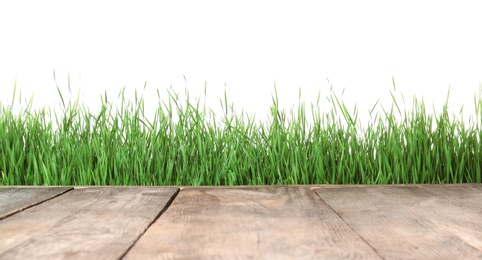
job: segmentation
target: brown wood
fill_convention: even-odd
[[[68,187],[28,187],[0,187],[0,220],[21,211],[50,199],[51,199],[73,189],[74,188]]]
[[[481,243],[482,217],[481,210],[482,187],[479,183],[474,185],[418,185],[330,186],[314,189],[317,194],[331,207],[361,236],[384,258],[389,259],[482,259]]]
[[[99,258],[118,259],[128,250],[158,216],[179,189],[175,187],[92,187],[77,189],[11,216],[0,221],[0,259],[68,259],[72,258],[89,259]]]
[[[441,227],[452,233],[466,243],[482,251],[482,185],[440,185],[422,186],[423,189],[435,195],[430,201],[420,203],[421,209],[420,211],[439,227]]]
[[[345,258],[375,259],[379,258],[375,251],[368,245],[330,208],[307,186],[272,186],[273,187],[227,188],[186,188],[181,191],[167,211],[156,221],[128,253],[125,259],[178,258],[229,258],[253,259],[264,258],[285,258],[289,259],[312,258],[334,259]]]
[[[482,259],[482,184],[451,184],[447,185],[356,185],[195,187],[184,188],[178,193],[178,187],[77,187],[73,189],[69,187],[0,187],[0,243],[0,259],[31,259],[98,258],[117,259],[125,257],[130,259],[161,258],[316,258],[337,259],[341,258],[432,259]]]

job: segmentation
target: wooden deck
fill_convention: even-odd
[[[0,187],[0,259],[173,259],[183,258],[204,259],[347,259],[482,259],[482,184],[455,184],[451,185],[299,186],[216,187]]]

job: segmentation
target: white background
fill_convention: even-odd
[[[238,111],[244,110],[264,122],[269,112],[276,82],[281,108],[288,110],[298,104],[298,89],[302,91],[301,98],[307,105],[316,102],[317,94],[321,93],[322,110],[330,109],[325,97],[330,95],[330,86],[340,98],[344,88],[343,101],[350,109],[357,105],[361,119],[368,119],[368,111],[378,99],[387,107],[391,104],[392,76],[397,86],[397,98],[403,93],[406,103],[402,108],[410,109],[412,97],[424,98],[428,112],[440,111],[451,85],[449,110],[458,113],[463,104],[465,117],[475,115],[474,98],[482,81],[482,9],[478,1],[340,1],[268,1],[258,0],[231,1],[225,0],[177,1],[66,1],[26,1],[0,1],[0,101],[10,105],[15,80],[24,98],[34,93],[34,107],[48,106],[59,107],[60,102],[53,77],[55,69],[58,84],[64,95],[68,96],[67,76],[70,75],[73,100],[79,91],[82,103],[94,112],[100,106],[100,95],[107,91],[110,100],[115,101],[120,90],[125,86],[127,97],[134,99],[134,88],[141,92],[146,81],[148,86],[144,91],[148,113],[153,113],[157,105],[157,88],[166,100],[169,86],[182,95],[187,86],[191,100],[204,96],[204,85],[207,84],[206,106],[221,115],[220,100],[227,90],[228,101]]]

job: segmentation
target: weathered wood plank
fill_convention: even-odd
[[[430,200],[421,202],[417,209],[438,226],[454,234],[466,243],[482,251],[482,184],[464,184],[460,185],[425,185],[421,187],[434,195]]]
[[[475,213],[481,209],[463,212],[462,219],[457,219],[461,215],[453,205],[431,193],[435,191],[425,185],[399,185],[395,186],[389,185],[382,185],[378,186],[338,186],[319,188],[313,190],[329,205],[361,236],[383,257],[387,259],[478,259],[482,258],[482,252],[472,245],[438,224],[443,223],[451,227],[464,226],[463,219],[470,219],[473,223],[479,221],[476,225],[480,228],[480,220],[482,216]],[[471,238],[480,242],[482,238],[475,232],[467,235],[476,235]],[[461,191],[451,194],[457,196]],[[445,214],[455,214],[449,217]],[[451,197],[452,202],[457,200]],[[450,197],[449,192],[445,196]]]
[[[68,258],[91,259],[98,258],[117,259],[122,256],[155,219],[179,189],[174,187],[92,187],[76,189],[61,196],[26,210],[0,221],[0,259],[64,259]]]
[[[183,188],[167,211],[155,222],[127,254],[126,259],[158,259],[189,258],[201,259],[208,258],[229,258],[249,259],[270,258],[309,259],[318,258],[331,259],[346,258],[375,259],[379,258],[375,251],[371,248],[308,187],[274,186],[270,187],[230,188]]]
[[[28,208],[60,195],[68,191],[74,189],[70,187],[0,187],[0,220]]]

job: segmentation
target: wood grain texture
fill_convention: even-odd
[[[262,258],[289,259],[338,259],[342,258],[357,259],[378,259],[376,252],[369,246],[308,187],[274,186],[270,187],[230,188],[183,188],[168,209],[149,229],[126,255],[126,259],[172,259],[183,258],[203,259],[207,258],[226,259],[258,259]]]
[[[68,187],[0,187],[0,220],[23,210],[32,206],[53,198],[66,192],[74,188]]]
[[[76,189],[58,197],[9,217],[0,221],[0,259],[117,259],[122,256],[155,219],[178,189],[174,187],[93,187]]]
[[[459,195],[464,192],[455,186],[445,185],[434,186],[428,185],[382,185],[378,186],[338,186],[319,188],[313,190],[329,205],[361,236],[384,258],[389,259],[482,259],[482,252],[477,247],[482,239],[480,236],[480,225],[482,220],[478,206],[480,203],[480,185],[463,188],[474,196],[479,202],[475,202],[470,199],[464,202],[470,195]],[[469,228],[479,228],[477,231],[469,232]],[[467,210],[471,205],[476,208]]]
[[[421,212],[439,227],[441,227],[455,235],[468,244],[482,251],[482,184],[462,184],[460,185],[425,185],[421,187],[434,195],[431,200],[420,203]]]

